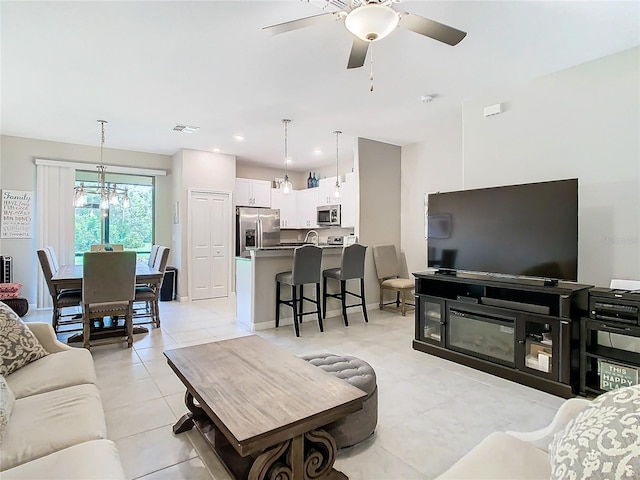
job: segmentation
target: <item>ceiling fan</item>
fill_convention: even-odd
[[[354,36],[353,43],[347,67],[349,69],[363,67],[370,43],[383,39],[387,36],[397,27],[412,31],[452,46],[456,45],[466,36],[466,32],[423,17],[405,12],[400,12],[393,9],[392,4],[399,3],[403,0],[350,0],[348,6],[343,0],[326,0],[331,4],[344,9],[336,12],[330,12],[265,27],[262,29],[275,35],[302,28],[331,22],[337,20],[344,21],[346,27]]]

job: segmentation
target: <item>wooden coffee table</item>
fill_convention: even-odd
[[[189,411],[172,427],[175,434],[181,433],[196,426],[225,465],[230,474],[237,479],[263,480],[268,479],[298,480],[321,479],[348,479],[345,475],[333,469],[336,449],[334,438],[319,428],[361,408],[366,397],[364,392],[255,335],[165,351],[170,366],[186,387],[185,402]]]

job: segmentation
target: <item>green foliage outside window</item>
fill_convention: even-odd
[[[111,205],[105,217],[105,234],[109,233],[104,243],[120,244],[124,245],[125,250],[134,250],[139,252],[138,259],[145,262],[153,242],[153,185],[127,185],[130,204],[129,209],[124,209],[119,205]],[[101,211],[99,207],[99,195],[88,195],[87,206],[75,208],[75,241],[76,263],[81,263],[83,253],[90,250],[91,245],[101,243]],[[85,188],[98,185],[85,181]],[[120,188],[123,184],[118,184]],[[79,185],[79,181],[75,182]]]

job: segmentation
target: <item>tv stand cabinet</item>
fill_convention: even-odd
[[[414,349],[434,355],[569,399],[578,392],[580,381],[580,319],[588,310],[588,291],[593,286],[566,282],[551,286],[543,279],[504,277],[479,273],[459,272],[455,275],[441,275],[434,271],[414,273],[416,300]]]

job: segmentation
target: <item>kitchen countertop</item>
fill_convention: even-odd
[[[248,247],[247,249],[251,257],[283,256],[288,256],[292,255],[294,249],[302,245],[298,244],[286,245],[282,245],[257,248],[258,247]],[[341,252],[343,245],[336,245],[321,244],[317,245],[328,253]]]

